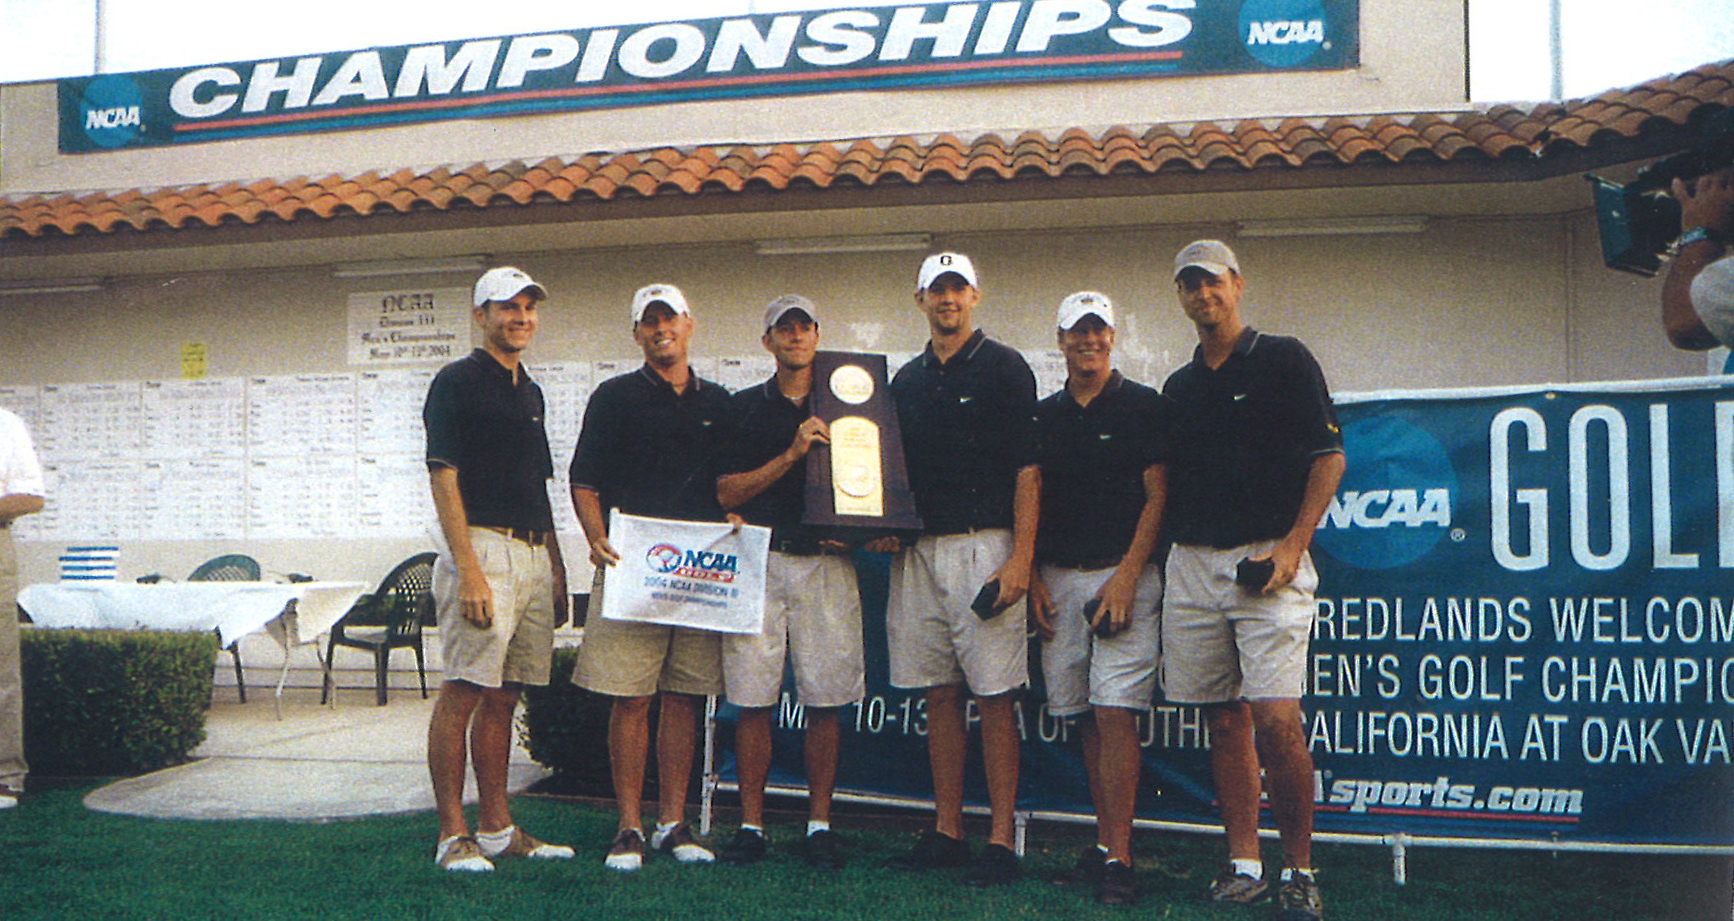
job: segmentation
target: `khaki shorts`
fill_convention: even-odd
[[[854,566],[848,557],[835,555],[793,555],[774,552],[769,555],[764,632],[752,635],[727,635],[722,638],[722,666],[728,701],[743,708],[773,707],[779,700],[786,657],[793,667],[798,698],[805,707],[838,708],[861,700],[865,692],[861,605]]]
[[[441,554],[433,569],[432,586],[441,640],[444,678],[494,689],[506,684],[546,685],[549,681],[554,620],[550,560],[546,547],[533,547],[488,529],[471,527],[470,538],[481,570],[492,592],[493,620],[491,627],[479,628],[461,616],[458,573],[449,555]]]
[[[1047,691],[1048,711],[1057,717],[1085,713],[1090,706],[1108,706],[1142,710],[1150,705],[1154,693],[1159,655],[1162,582],[1157,566],[1146,566],[1135,587],[1133,616],[1127,630],[1109,639],[1095,636],[1082,610],[1113,575],[1115,568],[1088,570],[1050,566],[1041,568],[1054,607],[1049,617],[1056,636],[1042,646],[1042,669]]]
[[[1299,699],[1304,695],[1309,641],[1316,610],[1314,595],[1319,580],[1309,555],[1303,554],[1294,582],[1272,595],[1263,595],[1234,584],[1235,566],[1241,558],[1261,555],[1276,544],[1270,540],[1226,550],[1184,545],[1174,545],[1168,557],[1162,623],[1162,683],[1167,701],[1190,704],[1222,703],[1240,699]]]
[[[662,691],[703,696],[721,695],[720,633],[685,628],[602,618],[605,568],[598,567],[588,609],[589,613],[572,678],[573,683],[594,692],[617,697],[646,697]]]
[[[969,607],[981,588],[1008,559],[1012,549],[1012,533],[1004,528],[953,535],[925,536],[898,554],[891,568],[887,623],[891,685],[909,690],[967,683],[970,693],[982,697],[996,696],[1024,686],[1028,683],[1027,626],[1023,601],[984,622]]]

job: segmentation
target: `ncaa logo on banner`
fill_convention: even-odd
[[[646,553],[646,563],[654,571],[660,573],[669,573],[675,571],[679,567],[684,554],[680,549],[669,544],[663,543],[652,546]]]
[[[1315,535],[1315,542],[1333,558],[1361,569],[1385,569],[1406,565],[1423,557],[1446,535],[1461,541],[1463,530],[1452,526],[1453,498],[1457,490],[1457,477],[1446,450],[1436,437],[1411,423],[1389,417],[1358,420],[1343,427],[1343,437],[1348,465],[1337,495],[1333,497]]]
[[[1242,5],[1239,17],[1239,35],[1248,53],[1264,64],[1279,68],[1294,67],[1305,63],[1318,52],[1329,48],[1326,14],[1322,0],[1248,0]]]
[[[105,148],[118,148],[131,143],[142,130],[142,94],[135,80],[125,76],[105,75],[92,80],[84,89],[80,102],[78,116],[85,135],[92,143]]]

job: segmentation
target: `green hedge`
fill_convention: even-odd
[[[218,641],[214,633],[25,628],[21,633],[21,656],[24,687],[26,756],[34,773],[46,776],[104,776],[141,774],[186,761],[190,752],[205,739],[205,713],[211,699]]]
[[[548,686],[526,686],[519,729],[521,742],[534,760],[560,775],[563,782],[582,793],[607,796],[613,792],[607,747],[608,729],[612,698],[577,687],[570,679],[577,657],[577,647],[562,647],[554,649],[552,671]],[[653,764],[647,773],[654,774]]]

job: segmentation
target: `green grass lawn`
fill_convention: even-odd
[[[952,872],[900,873],[882,864],[906,845],[920,818],[840,812],[838,825],[849,847],[850,866],[835,874],[809,871],[794,846],[801,824],[792,813],[774,822],[772,859],[755,867],[687,866],[654,857],[637,874],[617,874],[601,866],[614,818],[606,805],[527,795],[513,801],[516,818],[541,838],[577,845],[578,861],[508,862],[491,874],[442,874],[431,861],[435,824],[431,813],[320,823],[257,821],[197,822],[104,815],[83,808],[86,785],[50,788],[0,816],[0,921],[35,919],[225,919],[387,919],[501,921],[649,919],[755,921],[777,919],[1031,919],[1265,919],[1269,908],[1216,907],[1194,901],[1221,859],[1218,840],[1139,833],[1141,904],[1128,910],[1098,907],[1087,894],[1054,886],[1046,880],[1069,865],[1085,839],[1082,827],[1033,825],[1023,883],[993,891],[968,890]],[[1378,847],[1318,846],[1327,919],[1429,919],[1682,921],[1727,919],[1728,862],[1722,859],[1412,849],[1408,886],[1392,883],[1389,852]],[[725,818],[717,839],[734,828]]]

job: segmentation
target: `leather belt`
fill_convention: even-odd
[[[484,529],[521,542],[531,547],[545,547],[555,532],[492,526],[478,526]]]
[[[849,553],[847,549],[827,547],[814,540],[797,538],[781,538],[770,541],[769,549],[774,552],[797,556],[832,555],[845,555]]]

